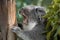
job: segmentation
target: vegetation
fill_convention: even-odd
[[[47,40],[51,40],[52,37],[53,39],[54,40],[58,40],[57,35],[59,35],[60,37],[60,17],[59,19],[60,15],[60,0],[54,0],[50,3],[52,4],[48,6],[49,11],[48,9],[47,14],[43,17],[47,18],[48,21],[46,26],[47,34]],[[51,28],[51,29],[50,30],[50,28]]]
[[[48,22],[47,20],[46,28],[47,34],[46,36],[47,40],[58,40],[58,36],[57,38],[58,34],[60,37],[60,17],[59,19],[60,15],[60,0],[36,0],[38,1],[34,0],[16,0],[17,13],[17,18],[19,23],[20,22],[24,19],[23,18],[21,15],[20,16],[18,10],[24,6],[31,5],[37,5],[41,6],[39,5],[46,7],[47,11],[46,9],[46,15],[42,17],[47,18]]]

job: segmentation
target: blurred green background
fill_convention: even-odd
[[[47,15],[43,16],[43,18],[47,18],[48,22],[47,20],[46,28],[45,28],[47,32],[46,35],[47,40],[58,40],[58,37],[56,36],[60,36],[60,0],[16,0],[16,14],[18,23],[21,23],[23,20],[23,16],[19,14],[19,9],[23,7],[23,6],[32,5],[44,6],[46,9],[46,14]]]

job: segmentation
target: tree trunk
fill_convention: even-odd
[[[16,25],[16,16],[15,12],[16,14],[15,4],[15,0],[9,0],[8,2],[7,0],[8,8],[8,21],[9,27],[7,39],[10,40],[15,40],[15,35],[10,31],[13,26]]]
[[[15,4],[15,0],[0,0],[0,30],[1,28],[0,33],[0,40],[15,40],[16,39],[15,35],[11,32],[11,26],[12,28],[15,24],[16,26],[16,13]]]

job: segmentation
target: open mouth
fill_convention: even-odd
[[[23,18],[23,24],[27,24],[28,20],[28,18],[24,13],[22,14]]]

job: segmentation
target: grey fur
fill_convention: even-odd
[[[12,32],[16,33],[16,34],[18,37],[21,37],[23,40],[46,40],[46,37],[45,34],[43,34],[45,32],[45,29],[44,28],[45,28],[45,25],[44,22],[45,22],[45,19],[42,18],[43,15],[45,15],[44,7],[40,7],[40,6],[27,6],[22,8],[23,8],[20,10],[21,13],[21,10],[24,10],[25,11],[25,13],[28,16],[28,24],[30,24],[30,25],[25,25],[25,24],[23,24],[23,28],[24,26],[26,27],[27,26],[28,28],[30,28],[31,26],[33,27],[30,31],[29,29],[26,28],[26,29],[22,30],[20,27],[17,27],[17,26],[13,28],[12,28]],[[30,23],[30,22],[32,22]],[[33,23],[31,24],[31,23]],[[33,25],[32,25],[33,24]],[[34,27],[33,26],[34,26]]]

